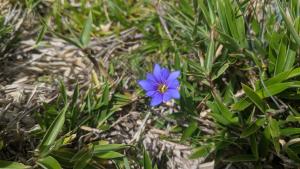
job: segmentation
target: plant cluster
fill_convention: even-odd
[[[159,164],[154,164],[149,155],[138,142],[132,145],[122,144],[112,144],[94,137],[110,130],[112,122],[116,120],[116,114],[129,107],[134,108],[142,113],[147,114],[145,119],[157,116],[155,109],[170,108],[166,102],[175,97],[175,105],[171,105],[172,113],[162,115],[151,125],[162,130],[167,130],[181,137],[175,138],[168,136],[161,138],[194,147],[190,159],[204,158],[206,161],[215,160],[215,168],[224,168],[232,166],[238,168],[296,168],[300,166],[300,108],[298,102],[300,98],[299,92],[300,82],[299,54],[300,40],[300,1],[296,0],[283,1],[277,0],[214,0],[146,1],[96,0],[83,0],[74,5],[71,1],[54,1],[47,14],[42,14],[38,7],[44,2],[31,0],[26,3],[40,17],[41,30],[37,37],[37,44],[46,36],[56,36],[79,48],[92,62],[99,77],[94,77],[95,84],[90,86],[87,91],[81,91],[77,84],[71,97],[67,95],[65,87],[61,84],[61,93],[54,103],[46,104],[42,111],[34,113],[38,127],[30,133],[32,137],[37,138],[38,144],[29,165],[48,169],[65,168],[133,168],[133,165],[147,169],[160,168]],[[142,36],[139,46],[111,59],[108,65],[99,62],[89,49],[90,39],[98,36],[119,35],[121,31],[133,28]],[[119,61],[125,64],[124,69],[131,74],[115,83],[113,79],[121,74],[118,68]],[[26,168],[27,166],[16,162],[0,161],[0,167]],[[156,62],[153,74],[147,74]],[[89,130],[92,135],[85,135],[82,130]],[[7,30],[0,27],[0,36]],[[147,97],[153,97],[150,102]]]

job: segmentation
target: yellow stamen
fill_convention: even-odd
[[[165,93],[167,91],[168,87],[164,84],[160,84],[158,87],[158,91],[161,93]]]

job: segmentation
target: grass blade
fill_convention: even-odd
[[[266,112],[267,105],[266,104],[259,96],[259,95],[254,92],[251,88],[246,85],[242,84],[242,87],[246,94],[255,105],[264,113]]]
[[[300,37],[296,30],[295,29],[292,22],[291,17],[288,17],[288,14],[287,16],[283,8],[281,3],[277,0],[276,1],[277,5],[284,20],[287,26],[288,31],[289,30],[298,46],[300,46]]]
[[[58,135],[61,131],[63,127],[65,120],[65,116],[66,112],[68,109],[68,103],[61,111],[57,116],[50,126],[43,138],[39,147],[39,152],[41,156],[45,156],[46,155],[51,151],[50,147],[54,142],[56,139]]]
[[[85,23],[83,31],[81,35],[80,40],[82,44],[83,47],[85,47],[89,44],[91,36],[92,26],[93,22],[92,17],[92,13],[90,10],[88,18]]]
[[[37,163],[38,165],[44,169],[62,169],[62,168],[59,163],[56,159],[50,156],[43,158],[38,160]]]

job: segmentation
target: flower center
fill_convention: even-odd
[[[159,92],[161,93],[165,93],[167,91],[168,87],[164,84],[159,84],[158,89]]]

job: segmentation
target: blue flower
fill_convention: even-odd
[[[179,89],[179,81],[176,79],[180,76],[180,71],[175,71],[170,73],[168,69],[164,68],[162,68],[157,64],[155,64],[153,72],[153,74],[149,73],[147,73],[147,75],[146,80],[141,80],[138,82],[141,87],[146,91],[146,95],[152,98],[151,102],[151,106],[155,106],[160,104],[160,103],[169,101],[173,98],[177,99],[181,97],[180,96],[178,89]]]

